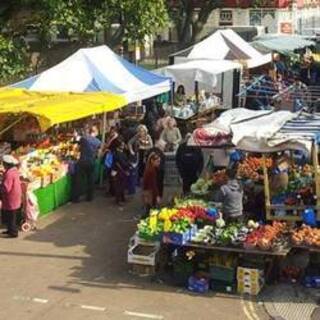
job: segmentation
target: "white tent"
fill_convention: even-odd
[[[230,61],[196,60],[192,60],[187,62],[179,64],[172,65],[161,69],[161,73],[165,76],[172,77],[173,81],[179,84],[183,84],[185,86],[194,85],[195,82],[203,83],[215,88],[217,84],[217,76],[227,71],[237,69],[241,69],[241,65],[238,63]]]
[[[165,77],[171,77],[177,88],[180,84],[184,86],[188,94],[193,94],[195,87],[195,82],[198,82],[198,89],[208,91],[208,92],[223,93],[223,100],[226,105],[230,106],[232,103],[232,98],[230,94],[232,92],[233,84],[233,70],[237,69],[241,69],[241,65],[239,63],[225,60],[221,61],[205,60],[190,60],[184,63],[167,66],[157,71]]]
[[[249,68],[254,68],[268,63],[272,61],[271,54],[263,55],[237,34],[237,33],[230,29],[219,30],[207,38],[193,46],[187,57],[190,59],[201,59],[224,60],[229,60],[241,62]]]
[[[104,91],[122,95],[127,99],[128,103],[145,99],[171,90],[171,83],[170,79],[155,74],[136,65],[132,64],[119,56],[106,46],[100,46],[91,48],[81,49],[57,65],[47,70],[40,74],[22,81],[11,86],[36,91],[69,92],[91,92]]]

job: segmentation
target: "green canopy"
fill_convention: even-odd
[[[250,44],[260,51],[275,51],[281,53],[287,54],[293,52],[294,50],[301,49],[311,46],[315,46],[315,41],[308,40],[301,36],[295,35],[267,34],[262,36],[256,37],[254,41]]]

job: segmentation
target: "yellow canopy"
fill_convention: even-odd
[[[94,93],[64,93],[42,92],[29,91],[24,89],[2,88],[0,91],[0,114],[20,114],[27,113],[36,116],[43,131],[56,124],[75,120],[96,114],[113,111],[127,105],[127,100],[122,96],[109,93],[98,92]]]

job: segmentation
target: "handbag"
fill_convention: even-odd
[[[111,169],[111,168],[113,164],[113,153],[109,151],[109,153],[108,151],[105,157],[104,165],[109,169]]]

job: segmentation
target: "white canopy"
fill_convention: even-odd
[[[57,65],[47,70],[40,74],[22,81],[11,86],[13,87],[24,88],[33,91],[72,92],[94,92],[103,91],[123,95],[129,103],[145,99],[171,90],[171,80],[155,74],[131,63],[114,53],[111,49],[106,46],[99,46],[91,48],[81,49]]]
[[[225,60],[221,61],[205,60],[191,60],[184,63],[168,66],[158,71],[164,76],[171,77],[173,81],[177,84],[182,84],[187,88],[191,87],[194,88],[194,84],[196,81],[205,85],[212,88],[216,86],[218,81],[217,76],[225,72],[241,68],[241,64],[234,62]]]
[[[230,29],[219,30],[193,47],[188,55],[188,59],[201,59],[224,60],[238,61],[244,64],[249,68],[254,68],[268,63],[272,61],[272,57],[271,54],[263,55],[237,34],[237,33]]]

